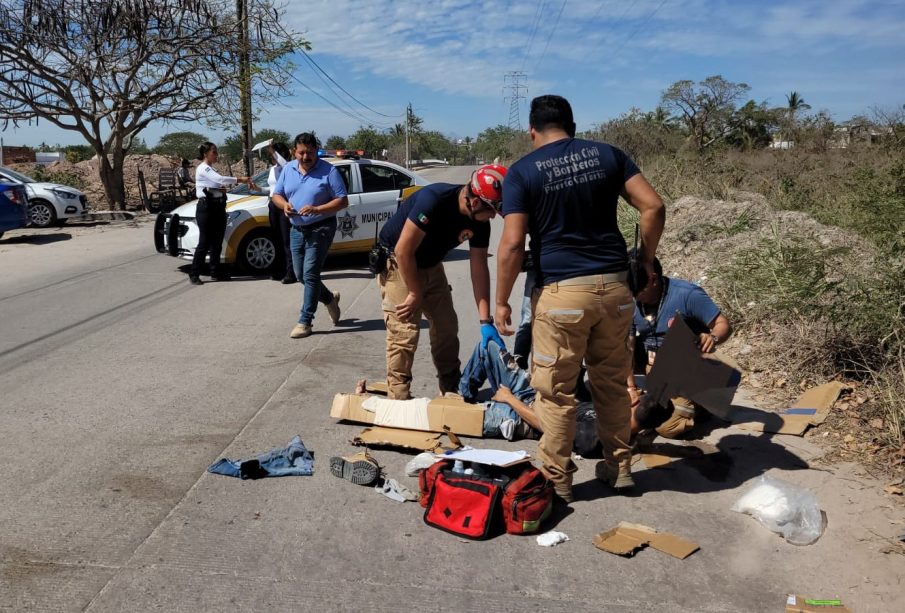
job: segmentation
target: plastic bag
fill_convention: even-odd
[[[780,534],[791,544],[800,545],[810,545],[821,536],[823,529],[823,520],[818,501],[810,491],[776,478],[765,476],[755,479],[754,485],[731,507],[732,511],[749,514],[770,530]]]
[[[406,464],[405,471],[406,475],[412,477],[417,475],[419,471],[429,467],[439,459],[432,453],[428,452],[424,452],[417,455]]]

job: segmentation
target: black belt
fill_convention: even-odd
[[[299,231],[310,229],[316,229],[336,221],[335,216],[331,216],[319,221],[311,224],[303,225],[297,225],[293,224],[292,228]]]

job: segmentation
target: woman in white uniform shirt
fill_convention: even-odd
[[[273,280],[280,280],[285,284],[293,284],[297,281],[293,268],[291,250],[289,244],[289,235],[291,223],[282,208],[278,207],[271,200],[268,206],[269,220],[276,249],[277,260],[273,270]],[[289,148],[284,142],[276,142],[269,146],[273,165],[268,176],[269,192],[272,197],[282,169],[291,157]]]
[[[212,278],[219,281],[229,280],[229,276],[220,266],[220,257],[226,224],[226,190],[237,183],[246,183],[253,189],[254,185],[249,177],[228,177],[220,175],[212,166],[218,159],[218,151],[216,145],[210,142],[205,142],[199,148],[198,159],[202,161],[196,169],[195,183],[196,195],[199,199],[196,208],[196,220],[199,230],[199,240],[194,255],[189,279],[192,284],[203,285],[200,276],[207,255],[210,254],[210,269]]]

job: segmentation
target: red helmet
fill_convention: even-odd
[[[500,210],[502,202],[502,183],[507,171],[506,167],[495,164],[489,164],[481,167],[473,173],[469,184],[471,193],[479,198],[489,206],[498,211]]]

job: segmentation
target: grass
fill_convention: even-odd
[[[763,194],[774,209],[800,211],[827,226],[836,226],[857,235],[869,248],[870,254],[825,240],[791,224],[781,227],[774,222],[767,235],[720,262],[712,276],[715,297],[742,335],[771,323],[773,333],[786,335],[789,342],[775,344],[783,350],[775,366],[814,383],[837,377],[859,382],[869,389],[869,401],[860,407],[864,419],[883,419],[883,443],[898,450],[905,444],[905,210],[905,152],[877,147],[864,147],[818,153],[792,150],[740,152],[726,149],[701,156],[683,153],[645,157],[644,173],[667,202],[688,195],[709,199],[732,200],[740,191]],[[730,222],[707,224],[681,229],[678,239],[685,243],[717,237],[740,237],[762,222],[750,209]],[[618,224],[630,242],[638,215],[631,208],[621,207]],[[863,436],[876,436],[865,429]]]

